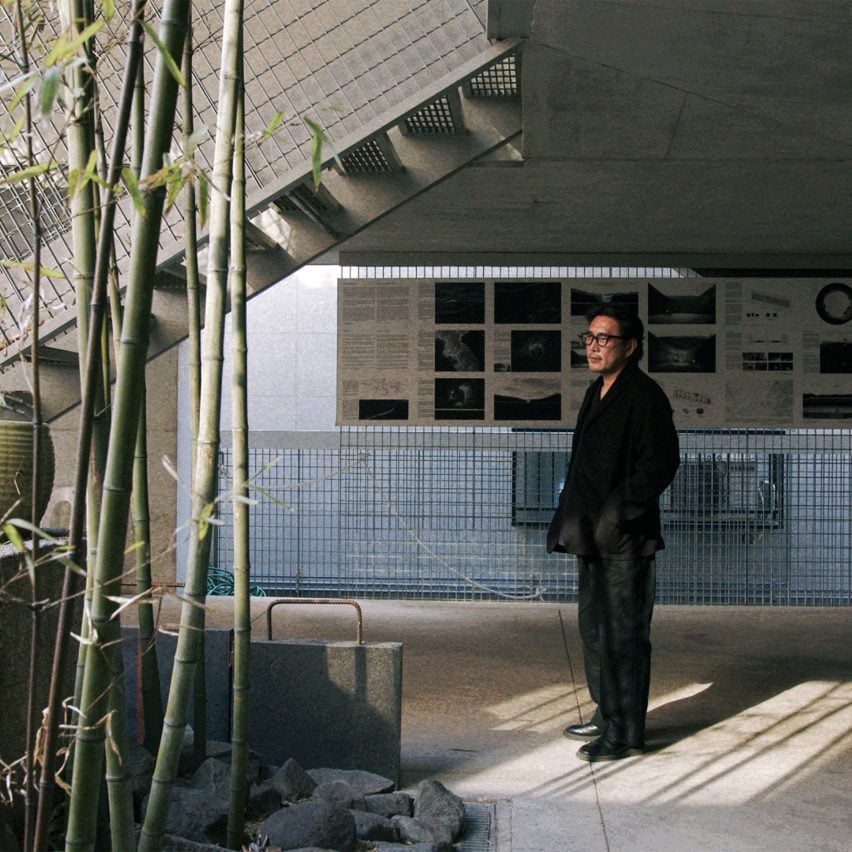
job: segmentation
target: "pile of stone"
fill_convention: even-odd
[[[413,795],[395,789],[394,781],[362,770],[305,769],[291,759],[279,768],[264,768],[258,755],[252,754],[249,763],[250,786],[247,804],[247,826],[258,839],[252,848],[268,850],[337,850],[341,852],[452,852],[465,827],[464,802],[435,780],[422,781]],[[164,847],[175,852],[200,852],[223,848],[229,807],[230,744],[210,743],[207,760],[188,779],[173,786]],[[144,814],[152,764],[141,749],[136,754],[134,773],[136,794],[140,797],[140,816]]]

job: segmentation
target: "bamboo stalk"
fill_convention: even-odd
[[[82,564],[82,531],[86,500],[92,426],[92,412],[96,402],[99,384],[96,339],[100,337],[98,329],[103,322],[103,297],[100,292],[104,287],[104,252],[111,252],[115,201],[114,196],[106,200],[100,235],[99,260],[95,272],[95,284],[90,305],[90,327],[93,332],[86,350],[78,442],[78,452],[69,540],[71,559],[78,564]],[[36,846],[43,849],[46,843],[55,778],[55,751],[62,697],[60,692],[69,643],[67,622],[70,602],[76,592],[77,578],[74,572],[66,570],[58,622],[49,700],[45,726],[45,764],[41,780]],[[123,157],[126,129],[132,97],[132,82],[141,63],[141,19],[146,0],[136,0],[128,35],[125,71],[116,122],[116,130],[107,181],[110,186],[117,181]],[[81,646],[78,664],[78,681],[82,692],[85,646]],[[82,634],[87,637],[88,618],[84,618]],[[75,689],[76,706],[80,706],[81,697]]]
[[[31,341],[31,373],[33,441],[31,497],[32,547],[32,560],[38,560],[39,545],[37,508],[39,504],[40,474],[41,412],[38,351],[42,233],[40,207],[35,176],[28,180],[30,216],[33,229],[33,254],[32,293],[33,307]],[[25,775],[24,849],[31,850],[36,816],[34,759],[36,734],[38,723],[37,688],[37,655],[40,636],[41,618],[39,571],[33,571],[31,584],[31,618],[30,655],[28,675]],[[23,77],[29,73],[30,63],[22,5],[19,0],[16,4],[17,54],[17,65]],[[32,95],[28,91],[24,100],[26,139],[26,165],[31,168],[35,162],[32,140],[33,127]]]
[[[234,131],[236,116],[236,94],[239,35],[242,25],[242,0],[226,0],[223,12],[224,21],[219,102],[214,160],[206,297],[201,401],[193,500],[192,524],[184,601],[163,736],[139,847],[142,852],[155,852],[159,849],[167,815],[170,789],[174,782],[187,719],[188,700],[199,659],[199,633],[203,626],[203,606],[205,601],[210,539],[206,518],[213,509],[216,485],[221,397],[224,318],[226,301],[229,240],[229,200],[227,195],[231,182]]]
[[[133,452],[139,421],[139,402],[137,390],[145,369],[154,276],[165,193],[163,188],[146,187],[143,196],[144,214],[134,218],[129,277],[115,392],[113,418],[104,484],[104,497],[101,509],[95,570],[96,580],[91,611],[93,643],[86,656],[81,717],[77,731],[66,849],[93,849],[95,820],[90,803],[102,768],[105,718],[109,709],[109,656],[102,649],[119,646],[120,632],[118,621],[112,618],[116,606],[107,596],[119,594],[129,507],[129,488],[132,477]],[[152,99],[156,105],[146,139],[142,179],[159,172],[171,140],[178,86],[161,51],[157,62]],[[160,28],[160,38],[164,52],[173,58],[182,52],[188,0],[165,0]]]
[[[185,188],[185,223],[188,329],[188,348],[191,434],[192,438],[191,467],[194,477],[200,404],[201,340],[200,279],[198,266],[197,213],[194,180],[189,180]],[[193,763],[197,766],[205,759],[207,744],[207,702],[205,665],[198,665],[196,669],[193,688]],[[185,151],[189,149],[190,141],[195,131],[194,118],[193,91],[191,84],[183,89],[182,107]],[[191,8],[183,58],[183,73],[187,81],[192,80],[193,62],[192,13]],[[202,628],[199,632],[198,658],[204,661],[206,638]]]
[[[250,604],[250,535],[248,434],[248,387],[246,301],[245,212],[245,129],[243,71],[241,61],[231,198],[231,277],[233,486],[234,492],[233,516],[234,536],[234,618],[233,707],[231,742],[230,793],[227,845],[232,849],[242,849],[247,785],[250,678],[250,649],[251,627]]]

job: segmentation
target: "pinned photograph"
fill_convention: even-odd
[[[435,332],[435,372],[482,372],[484,368],[485,346],[485,336],[483,330],[440,330]]]
[[[451,323],[458,324],[481,324],[485,322],[485,288],[483,282],[435,282],[435,324]]]
[[[716,335],[700,336],[659,336],[648,334],[648,366],[650,372],[679,373],[714,373],[716,368],[715,346],[716,342]]]
[[[435,420],[484,420],[485,413],[484,408],[485,391],[483,379],[435,379]]]
[[[500,324],[561,324],[561,283],[549,281],[512,281],[494,283],[494,321]]]

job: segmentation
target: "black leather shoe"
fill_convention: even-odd
[[[586,723],[582,724],[576,724],[570,725],[564,729],[563,734],[566,738],[581,740],[594,739],[603,736],[604,732],[604,728],[594,723]]]
[[[578,750],[577,755],[580,759],[589,762],[596,762],[611,761],[638,755],[644,752],[643,748],[632,746],[626,743],[613,742],[607,741],[605,737],[601,737],[583,746]]]

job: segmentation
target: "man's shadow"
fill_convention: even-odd
[[[753,659],[739,658],[724,662],[716,658],[702,665],[699,660],[689,676],[690,682],[710,685],[704,688],[698,688],[694,694],[653,706],[647,715],[646,746],[648,752],[658,751],[715,726],[807,682],[819,681],[825,683],[825,695],[830,692],[833,684],[848,681],[850,677],[850,665],[841,661],[804,656],[785,657],[776,661],[756,655]],[[812,721],[817,724],[819,716]]]

